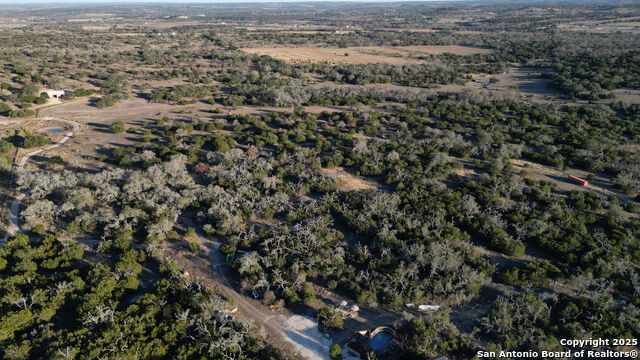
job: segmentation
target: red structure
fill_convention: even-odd
[[[582,179],[572,175],[569,175],[568,178],[572,182],[582,186],[586,186],[588,185],[588,181]]]

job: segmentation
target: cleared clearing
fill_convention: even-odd
[[[413,63],[419,63],[423,61],[414,57],[433,54],[434,55],[448,53],[463,55],[489,53],[493,50],[473,47],[457,46],[383,46],[379,47],[373,46],[368,47],[349,47],[345,48],[331,47],[282,47],[278,48],[270,47],[265,47],[243,48],[242,51],[249,53],[263,55],[268,55],[278,59],[291,62],[320,62],[356,64],[377,63],[404,64]]]
[[[474,169],[462,167],[463,168],[458,168],[453,170],[453,174],[454,173],[462,177],[473,177],[478,176],[478,174]]]
[[[572,30],[596,32],[617,31],[640,31],[640,17],[630,17],[628,18],[619,20],[599,21],[594,20],[592,21],[582,21],[563,24],[559,24],[557,28],[564,30]]]
[[[374,181],[367,179],[363,177],[354,175],[348,172],[342,167],[335,167],[333,168],[323,169],[322,172],[330,176],[333,176],[338,179],[339,183],[337,187],[339,190],[350,191],[354,191],[375,189],[380,186]]]
[[[565,171],[558,170],[552,167],[521,159],[511,159],[510,161],[515,167],[519,171],[525,170],[529,172],[532,178],[553,182],[553,183],[557,184],[558,188],[564,191],[578,190],[583,191],[592,190],[608,196],[614,196],[619,195],[612,191],[612,190],[602,187],[603,178],[598,181],[590,181],[589,185],[585,186],[581,186],[574,184],[567,179],[568,175],[574,175],[585,179],[588,173],[582,170],[572,169]]]

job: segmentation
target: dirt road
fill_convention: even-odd
[[[199,256],[193,256],[185,251],[171,250],[171,258],[177,261],[182,270],[187,270],[194,277],[209,285],[213,285],[218,293],[228,298],[233,298],[234,304],[242,315],[250,319],[260,327],[264,328],[270,337],[278,343],[288,348],[300,358],[312,360],[329,360],[329,348],[333,343],[330,337],[319,330],[317,321],[313,318],[294,314],[285,309],[273,311],[257,300],[247,296],[235,290],[238,285],[233,283],[234,273],[225,263],[225,255],[219,251],[220,243],[199,235],[194,240],[200,243],[203,254]]]
[[[73,137],[74,133],[80,129],[80,125],[78,123],[64,119],[49,117],[37,118],[44,121],[55,121],[67,123],[72,126],[72,130],[67,133],[62,139],[51,145],[41,149],[28,153],[19,161],[15,170],[17,172],[23,171],[25,165],[29,159],[36,155],[59,147]],[[18,195],[13,201],[10,208],[10,224],[2,240],[0,240],[0,247],[2,247],[8,238],[15,235],[20,230],[18,217],[20,206],[23,199],[29,194],[30,190],[26,190]],[[1,125],[14,124],[17,122],[26,121],[28,120],[20,120],[16,121],[4,121],[0,122]]]

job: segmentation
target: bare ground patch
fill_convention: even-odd
[[[373,46],[368,47],[349,47],[345,48],[331,47],[265,47],[243,48],[242,50],[248,53],[273,56],[271,57],[291,62],[318,62],[341,63],[356,64],[379,63],[401,64],[418,63],[422,61],[414,57],[422,55],[450,53],[464,55],[482,53],[488,53],[492,50],[472,47],[456,46],[383,46],[379,47]]]
[[[457,168],[453,170],[454,173],[462,177],[474,177],[478,176],[478,174],[474,169],[462,167],[463,168]]]
[[[472,74],[473,80],[463,85],[455,84],[439,85],[437,90],[443,92],[458,92],[470,90],[478,90],[483,92],[510,95],[520,94],[535,102],[548,102],[552,98],[562,98],[565,94],[551,87],[551,80],[542,78],[542,70],[526,67],[512,67],[502,74],[487,75],[483,74]]]
[[[323,173],[328,175],[333,176],[338,179],[339,183],[337,187],[339,190],[350,191],[368,190],[375,189],[379,188],[380,186],[377,182],[363,177],[352,174],[348,172],[342,167],[333,167],[335,168],[323,169]]]
[[[629,18],[618,20],[597,20],[573,22],[564,24],[559,24],[557,28],[564,30],[578,31],[599,32],[624,31],[630,31],[635,32],[640,31],[640,17],[629,17]]]
[[[221,107],[226,114],[253,115],[266,115],[270,114],[274,112],[280,113],[281,112],[293,112],[295,108],[291,106],[291,107],[258,106],[257,106],[241,106],[231,109],[224,109]],[[312,106],[306,106],[305,111],[316,114],[322,113],[324,111],[332,113],[337,112],[348,110],[349,107],[345,106],[325,106],[316,105]]]
[[[622,196],[610,189],[610,186],[605,179],[601,179],[596,178],[596,181],[590,181],[588,186],[580,186],[575,184],[568,180],[568,176],[571,175],[577,176],[585,179],[589,173],[583,170],[571,169],[564,171],[558,170],[554,168],[533,162],[520,159],[510,159],[511,162],[517,170],[521,171],[526,170],[535,179],[549,181],[557,184],[558,189],[565,191],[578,190],[585,191],[592,190],[608,196]]]
[[[622,101],[626,103],[635,104],[640,104],[640,90],[636,89],[617,89],[610,92],[615,95],[615,99]],[[610,99],[600,101],[603,103],[607,103],[611,101]]]

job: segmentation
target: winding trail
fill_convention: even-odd
[[[72,130],[67,133],[62,139],[53,144],[41,149],[26,154],[18,163],[15,169],[16,173],[24,170],[24,167],[29,159],[36,155],[59,147],[71,139],[75,133],[80,129],[80,124],[70,120],[52,117],[42,117],[35,120],[48,121],[53,121],[62,122],[72,126]],[[2,247],[8,238],[17,234],[20,230],[19,223],[19,212],[22,201],[30,192],[30,190],[26,190],[18,195],[13,201],[10,208],[10,223],[2,240],[0,240],[0,248]],[[0,121],[0,125],[5,125],[14,124],[26,121],[31,121],[34,119],[24,119],[26,120],[6,121]]]

